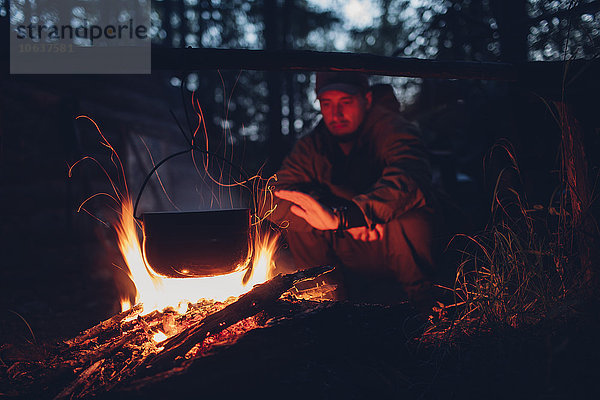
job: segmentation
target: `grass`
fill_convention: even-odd
[[[428,375],[427,393],[421,398],[467,398],[480,397],[505,398],[591,398],[597,393],[598,359],[600,353],[596,337],[600,328],[598,287],[597,281],[589,278],[590,271],[594,276],[599,258],[594,256],[600,248],[597,230],[589,203],[579,195],[581,187],[574,187],[565,158],[574,152],[561,152],[560,183],[546,205],[528,203],[515,154],[509,142],[499,142],[492,148],[486,161],[490,166],[501,165],[494,174],[490,218],[484,230],[474,235],[459,234],[454,237],[448,247],[460,253],[454,283],[444,288],[451,297],[434,309],[439,315],[430,318],[430,325],[415,343],[428,370],[434,369],[434,375]],[[495,162],[492,157],[501,157],[501,163]]]
[[[454,336],[458,333],[468,333],[530,327],[546,320],[565,316],[573,304],[583,300],[582,293],[586,293],[584,274],[573,239],[576,226],[564,222],[569,220],[568,203],[563,195],[553,196],[547,206],[539,205],[530,206],[523,192],[518,165],[513,148],[507,141],[501,141],[492,148],[486,162],[503,165],[496,177],[493,191],[490,221],[482,232],[474,235],[457,234],[449,245],[461,254],[453,287],[443,287],[453,295],[453,303],[436,308],[439,314],[424,336],[448,339],[448,335]],[[561,188],[560,193],[568,192]]]
[[[11,310],[7,310],[11,313],[15,315],[19,318],[21,319],[28,329],[33,341],[33,342],[27,341],[30,343],[36,345],[38,344],[34,333],[30,325],[24,317],[20,314],[15,311]]]

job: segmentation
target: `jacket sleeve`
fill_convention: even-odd
[[[315,180],[314,164],[315,150],[314,145],[309,137],[304,137],[297,142],[290,153],[284,160],[280,169],[276,174],[276,180],[273,186],[273,191],[282,190],[294,190],[306,192],[308,193]],[[290,211],[291,202],[274,197],[274,211],[267,217],[271,222],[294,231],[309,231],[313,229],[304,219],[297,216]]]
[[[375,149],[383,164],[382,175],[367,192],[357,195],[352,199],[362,211],[368,226],[378,223],[385,223],[411,210],[429,205],[427,199],[430,193],[431,179],[430,165],[427,159],[424,145],[417,135],[416,127],[412,126],[401,118],[379,121],[374,128]]]

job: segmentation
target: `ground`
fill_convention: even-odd
[[[596,380],[600,373],[598,362],[600,351],[596,338],[600,322],[597,302],[573,304],[565,316],[544,321],[532,327],[479,329],[444,340],[419,340],[425,325],[406,304],[391,306],[343,303],[322,303],[311,311],[297,314],[248,333],[232,346],[219,349],[194,363],[185,373],[167,379],[125,384],[106,394],[103,398],[163,398],[183,395],[242,396],[252,394],[270,398],[284,396],[288,398],[475,398],[589,398],[600,393]],[[7,368],[18,359],[36,359],[44,356],[35,350],[69,337],[117,312],[116,289],[106,274],[64,262],[60,267],[18,271],[2,270],[3,280],[10,279],[12,287],[5,292],[7,309],[2,321],[2,360],[0,367],[0,393],[10,391]],[[32,335],[20,316],[27,321],[40,347],[31,346]]]

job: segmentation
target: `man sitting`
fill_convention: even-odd
[[[366,75],[352,72],[317,72],[316,90],[323,118],[313,131],[299,140],[278,171],[275,194],[278,198],[277,207],[269,219],[286,228],[285,234],[296,268],[301,269],[321,265],[337,266],[340,296],[349,300],[391,302],[408,298],[418,308],[424,311],[432,304],[431,283],[434,273],[433,244],[434,218],[430,168],[423,145],[415,128],[390,107],[386,107],[374,99]]]

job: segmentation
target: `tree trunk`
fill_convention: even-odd
[[[525,62],[528,58],[528,44],[527,40],[528,30],[528,17],[526,8],[527,0],[490,0],[490,6],[498,24],[498,28],[500,37],[501,53],[500,57],[501,61],[514,63]]]
[[[292,31],[291,26],[294,20],[293,18],[294,2],[293,0],[285,0],[282,12],[283,27],[282,42],[282,50],[293,50],[294,46]],[[295,119],[300,116],[295,116],[295,97],[296,97],[294,80],[295,74],[291,72],[287,72],[285,75],[286,81],[286,93],[288,97],[288,102],[289,114],[288,112],[289,128],[288,137],[295,138],[299,135],[294,125]]]
[[[276,171],[284,157],[283,150],[283,144],[281,128],[282,114],[281,110],[282,72],[267,71],[266,74],[268,90],[268,104],[269,108],[268,117],[269,151],[269,159],[266,172],[271,173]],[[272,51],[279,50],[281,43],[279,36],[280,31],[278,22],[279,8],[277,0],[265,0],[264,5],[264,27],[265,47],[267,51]]]

